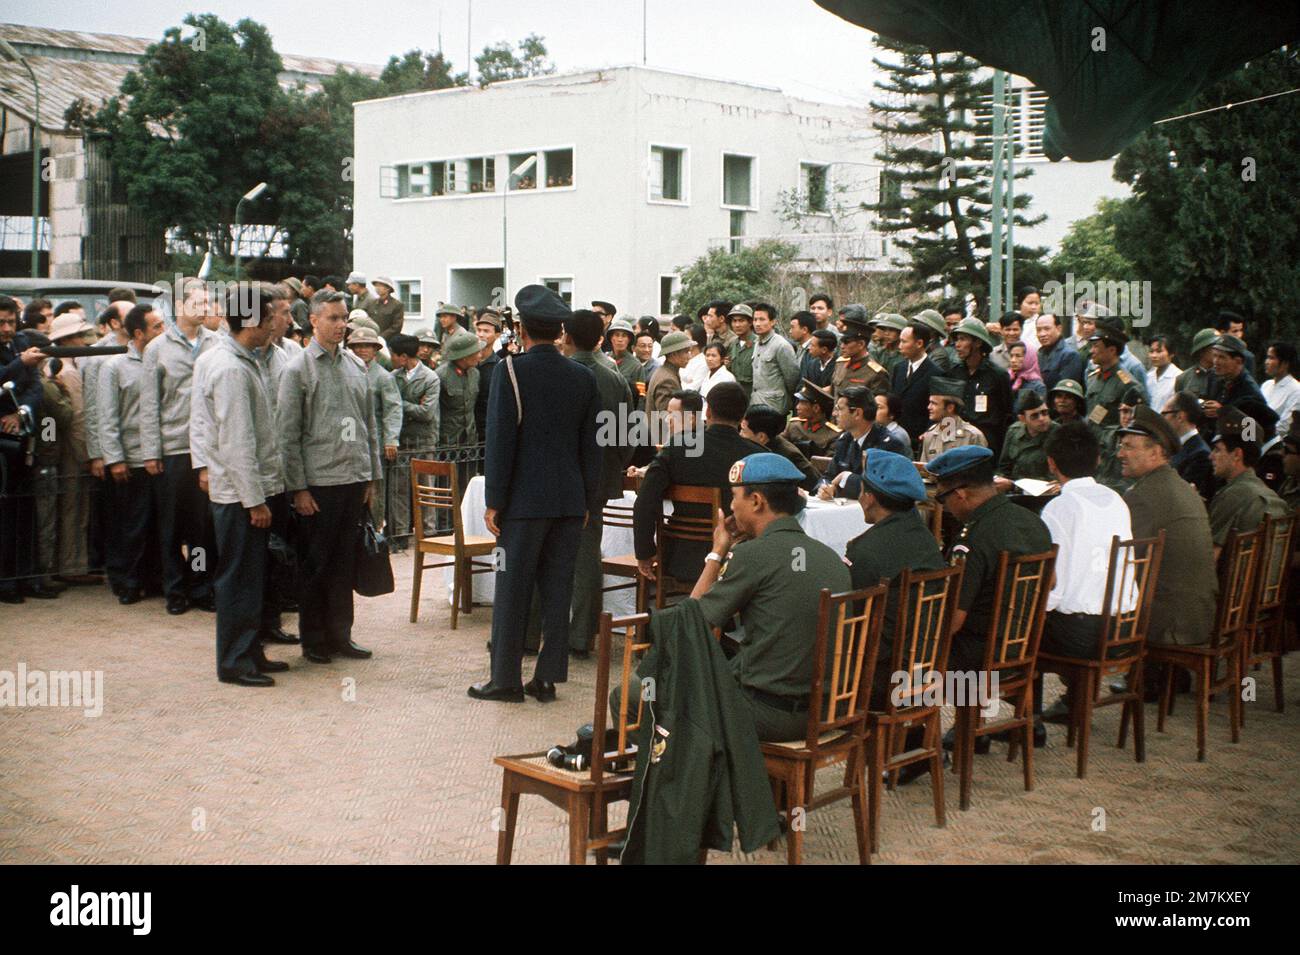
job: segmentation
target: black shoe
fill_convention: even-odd
[[[328,652],[318,649],[304,646],[302,649],[302,656],[310,662],[320,664],[328,664],[333,662],[332,656]]]
[[[524,647],[522,655],[532,657],[538,656],[539,652],[539,648],[534,648]]]
[[[217,609],[214,597],[210,596],[190,601],[191,605],[196,607],[206,612],[215,614]]]
[[[185,596],[181,595],[173,595],[167,598],[166,605],[166,612],[171,615],[180,615],[186,613],[190,606],[189,602]]]
[[[535,678],[524,685],[523,693],[533,697],[542,703],[555,701],[556,697],[555,683],[540,681]]]
[[[54,599],[60,596],[62,588],[56,589],[43,582],[36,582],[38,583],[25,585],[24,590],[25,595],[31,597],[38,599]]]
[[[349,640],[345,645],[333,648],[332,653],[345,657],[355,659],[370,659],[373,655],[373,651],[362,647]]]
[[[220,682],[251,687],[269,687],[275,685],[275,681],[271,677],[261,673],[246,673],[227,677],[219,677]]]
[[[259,632],[259,637],[262,641],[283,644],[298,645],[300,641],[297,635],[286,631],[282,628],[276,628],[274,629],[266,629]]]
[[[495,686],[490,680],[472,685],[467,692],[471,698],[479,700],[499,702],[520,703],[524,702],[524,690],[520,688],[507,688]]]
[[[1043,723],[1050,723],[1064,725],[1068,725],[1070,721],[1070,708],[1063,698],[1054,704],[1041,714],[1040,718]]]
[[[1047,733],[1046,728],[1041,718],[1035,720],[1033,731],[1033,744],[1035,749],[1045,748],[1047,740]],[[995,734],[991,734],[991,738],[999,742],[1010,743],[1012,733],[1018,733],[1020,730],[1007,730]]]
[[[0,602],[11,604],[21,604],[25,602],[25,598],[20,591],[8,589],[0,592]]]
[[[118,602],[122,605],[131,605],[139,602],[144,599],[143,591],[138,588],[133,589],[125,589],[118,593]]]
[[[974,745],[974,752],[978,755],[986,755],[991,750],[991,738],[988,734],[976,737]],[[955,747],[955,729],[950,729],[943,735],[942,746],[945,751],[952,751]]]
[[[290,666],[288,662],[273,660],[264,657],[255,661],[258,672],[263,673],[281,672],[289,670]]]
[[[907,785],[928,774],[930,770],[930,765],[928,759],[907,765],[898,771],[898,786]],[[942,759],[942,764],[945,768],[951,766],[951,759],[948,753],[944,751]]]

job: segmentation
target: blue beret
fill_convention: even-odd
[[[925,465],[927,471],[939,479],[947,479],[993,458],[993,452],[986,447],[969,445],[952,449],[937,456]]]
[[[515,297],[515,309],[523,319],[536,323],[559,325],[572,318],[571,310],[557,293],[546,286],[534,284],[521,288]]]
[[[861,478],[862,483],[867,489],[880,496],[903,500],[921,501],[927,498],[925,486],[911,459],[894,452],[874,448],[867,451],[865,468]]]
[[[729,484],[734,486],[779,483],[798,483],[804,481],[804,475],[788,459],[778,454],[765,452],[750,455],[734,463],[729,471]]]

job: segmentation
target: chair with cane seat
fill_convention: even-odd
[[[1013,716],[999,720],[986,719],[979,700],[954,701],[956,711],[954,761],[960,784],[960,809],[969,809],[975,744],[978,736],[1010,731],[1008,762],[1014,762],[1018,746],[1023,746],[1023,771],[1025,791],[1033,790],[1033,699],[1035,666],[1058,547],[1054,545],[1050,551],[1014,557],[1004,550],[999,557],[992,616],[985,644],[985,656],[981,676],[988,679],[989,704],[998,702],[991,695],[995,678],[999,697],[1013,705]],[[974,681],[966,681],[969,692]]]
[[[1038,671],[1060,673],[1070,687],[1070,717],[1067,746],[1077,746],[1076,776],[1081,779],[1086,775],[1093,709],[1118,704],[1123,706],[1117,747],[1125,747],[1129,722],[1133,723],[1135,762],[1145,761],[1145,736],[1143,690],[1143,661],[1151,607],[1162,559],[1165,533],[1162,529],[1157,537],[1124,541],[1112,537],[1097,658],[1077,658],[1040,651]],[[1125,676],[1127,689],[1121,693],[1101,692],[1113,676]]]
[[[1148,646],[1147,661],[1168,665],[1160,699],[1157,732],[1164,732],[1166,716],[1170,712],[1176,667],[1192,671],[1197,699],[1197,761],[1206,759],[1210,694],[1224,692],[1228,697],[1231,740],[1236,743],[1240,741],[1241,711],[1242,642],[1254,594],[1254,585],[1262,547],[1262,528],[1246,533],[1231,533],[1224,546],[1220,568],[1219,590],[1215,619],[1208,644],[1189,646],[1169,644]],[[1220,679],[1218,673],[1221,663],[1226,671]]]
[[[544,751],[493,759],[503,770],[502,796],[497,861],[501,866],[511,862],[520,795],[537,794],[567,813],[569,820],[569,863],[580,865],[594,852],[597,864],[606,864],[610,846],[626,837],[626,827],[610,832],[607,823],[610,804],[630,799],[636,750],[634,742],[644,708],[635,667],[650,645],[647,636],[649,613],[616,618],[603,611],[597,637],[597,673],[592,729],[592,760],[580,770],[551,765]],[[627,701],[633,693],[638,702],[635,718],[629,716],[629,706],[621,706],[612,733],[608,733],[611,666],[615,665],[621,700]],[[612,636],[616,629],[624,631],[620,659],[613,661]]]
[[[434,461],[413,459],[410,463],[413,523],[415,545],[413,549],[414,565],[410,622],[417,623],[423,571],[454,566],[453,597],[451,611],[451,629],[457,629],[459,612],[470,613],[472,606],[472,577],[476,574],[495,571],[494,564],[474,560],[474,558],[492,555],[498,543],[493,536],[465,535],[460,508],[461,499],[457,466],[454,462]],[[424,537],[424,509],[450,512],[452,534]],[[422,484],[419,479],[422,475],[445,479],[445,486]],[[452,558],[438,563],[425,563],[425,554]]]
[[[790,865],[801,864],[805,817],[812,810],[845,798],[851,799],[860,864],[870,864],[869,794],[865,781],[867,719],[872,676],[879,644],[887,586],[883,585],[832,595],[829,589],[821,589],[806,737],[798,741],[760,744],[776,800],[787,824],[787,857]],[[814,795],[814,779],[819,768],[846,763],[843,786]]]
[[[1286,611],[1297,527],[1300,516],[1293,512],[1283,517],[1267,517],[1262,528],[1261,556],[1253,597],[1253,607],[1247,619],[1243,642],[1242,675],[1251,667],[1267,660],[1271,661],[1276,713],[1284,712],[1283,664],[1282,659],[1285,652]],[[1241,719],[1244,725],[1244,708]]]
[[[665,553],[671,546],[670,542],[697,542],[712,543],[717,517],[721,507],[721,491],[718,487],[687,485],[671,485],[665,490],[664,501],[672,503],[672,510],[666,508],[659,522],[656,543],[655,609],[663,609],[666,605],[666,598],[674,594],[689,594],[696,580],[679,581],[665,573]],[[708,516],[699,513],[700,506],[707,506]]]

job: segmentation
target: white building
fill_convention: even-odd
[[[675,271],[716,246],[782,235],[821,270],[889,267],[888,245],[873,233],[866,213],[839,214],[841,206],[876,201],[879,173],[871,111],[798,100],[775,89],[632,66],[398,96],[355,104],[354,267],[372,277],[382,273],[397,280],[414,329],[430,323],[438,300],[478,306],[509,301],[523,284],[546,282],[579,307],[596,298],[613,302],[623,314],[668,314],[678,285]],[[802,214],[794,221],[778,212],[793,195]]]

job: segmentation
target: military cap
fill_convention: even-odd
[[[572,317],[572,311],[558,293],[543,285],[533,284],[520,289],[514,300],[515,308],[523,320],[544,325],[559,326]]]
[[[1093,334],[1089,337],[1088,342],[1099,340],[1122,347],[1128,342],[1129,336],[1121,320],[1117,318],[1105,317],[1100,317],[1096,320]]]
[[[347,317],[349,323],[350,323],[359,319],[369,319],[369,314],[362,308],[355,308],[350,310]]]
[[[1049,393],[1064,393],[1072,395],[1081,400],[1086,400],[1084,389],[1080,383],[1072,379],[1067,378],[1059,381],[1056,386],[1051,389]]]
[[[1158,411],[1144,404],[1135,408],[1132,422],[1126,427],[1118,428],[1118,434],[1136,434],[1143,435],[1154,440],[1163,447],[1167,455],[1171,457],[1181,448],[1181,440],[1173,428]]]
[[[950,449],[925,463],[926,470],[940,481],[945,481],[953,478],[992,459],[994,454],[989,448],[970,445]]]
[[[303,287],[301,281],[297,278],[292,276],[282,280],[282,284],[292,289],[297,294],[301,296],[303,291]]]
[[[727,316],[728,319],[739,316],[752,321],[753,317],[753,311],[749,306],[742,303],[739,303],[732,306]]]
[[[1097,321],[1112,317],[1110,311],[1107,307],[1090,300],[1086,300],[1079,303],[1076,308],[1076,317]]]
[[[957,380],[936,376],[931,377],[929,392],[930,396],[940,397],[956,403],[960,406],[964,406],[965,384]]]
[[[362,315],[349,321],[348,326],[351,331],[364,328],[378,334],[379,328],[375,322],[363,313]]]
[[[839,312],[839,317],[847,324],[860,326],[864,328],[868,327],[870,323],[870,319],[865,307],[860,304],[855,303],[851,303],[842,307]]]
[[[354,284],[367,285],[367,277],[362,273],[354,271],[347,276],[344,284]]]
[[[664,336],[660,343],[660,355],[665,356],[691,347],[695,343],[689,334],[682,332],[671,332]]]
[[[591,303],[592,308],[599,307],[605,310],[609,317],[613,317],[617,312],[616,306],[606,301],[593,300]]]
[[[912,317],[911,324],[927,327],[942,337],[947,335],[947,326],[941,314],[933,309],[924,309]]]
[[[1041,407],[1045,402],[1039,393],[1030,389],[1022,388],[1017,395],[1015,405],[1015,411],[1018,414]]]
[[[431,345],[435,348],[441,348],[440,343],[432,329],[425,329],[418,334],[417,340],[420,344]]]
[[[435,316],[447,314],[459,318],[463,316],[463,310],[459,307],[450,303],[442,303],[437,308],[435,312]]]
[[[1130,407],[1134,407],[1145,402],[1142,392],[1137,386],[1130,386],[1123,394],[1120,399],[1120,405]]]
[[[907,327],[908,323],[904,316],[896,313],[882,313],[876,316],[875,324],[879,327],[901,331]]]
[[[1196,332],[1192,342],[1191,350],[1191,354],[1193,358],[1206,348],[1211,347],[1219,337],[1219,333],[1214,328],[1203,328]]]
[[[499,331],[502,326],[501,318],[498,312],[494,309],[481,309],[474,321],[475,325],[482,323],[490,324],[494,329]]]
[[[925,486],[912,460],[899,454],[881,449],[873,448],[867,450],[864,470],[860,478],[861,485],[877,496],[900,500],[923,501],[927,496]],[[846,480],[846,490],[852,490]],[[852,479],[858,476],[850,475]]]
[[[632,325],[626,319],[618,318],[613,318],[606,329],[606,337],[616,332],[621,332],[631,336],[635,336],[635,331]]]
[[[1225,436],[1236,436],[1262,444],[1274,436],[1279,415],[1266,403],[1254,398],[1239,400],[1235,405],[1224,406],[1220,411],[1215,439]],[[1254,436],[1245,438],[1246,433]]]
[[[821,388],[807,378],[802,378],[802,386],[794,395],[795,399],[807,401],[815,403],[822,407],[823,411],[828,414],[834,409],[834,399],[829,390]]]
[[[379,346],[381,342],[380,338],[377,332],[368,327],[357,325],[352,328],[348,338],[348,347],[352,347],[358,345],[370,345]]]
[[[452,335],[443,342],[442,357],[446,360],[451,361],[472,356],[483,349],[484,343],[474,335],[465,331],[461,331]]]
[[[1238,337],[1228,334],[1221,334],[1216,337],[1211,346],[1215,350],[1224,352],[1235,357],[1244,359],[1247,351],[1245,344]]]
[[[733,464],[729,472],[728,481],[731,486],[746,486],[764,484],[798,484],[804,480],[804,475],[786,457],[770,452],[763,452],[749,455]]]
[[[969,317],[961,320],[953,330],[954,335],[959,334],[965,334],[975,338],[987,345],[991,349],[997,346],[991,334],[988,330],[984,322],[977,318]]]
[[[390,294],[394,294],[398,288],[392,278],[381,276],[377,276],[371,284],[374,285],[378,285],[382,284],[388,287]]]

